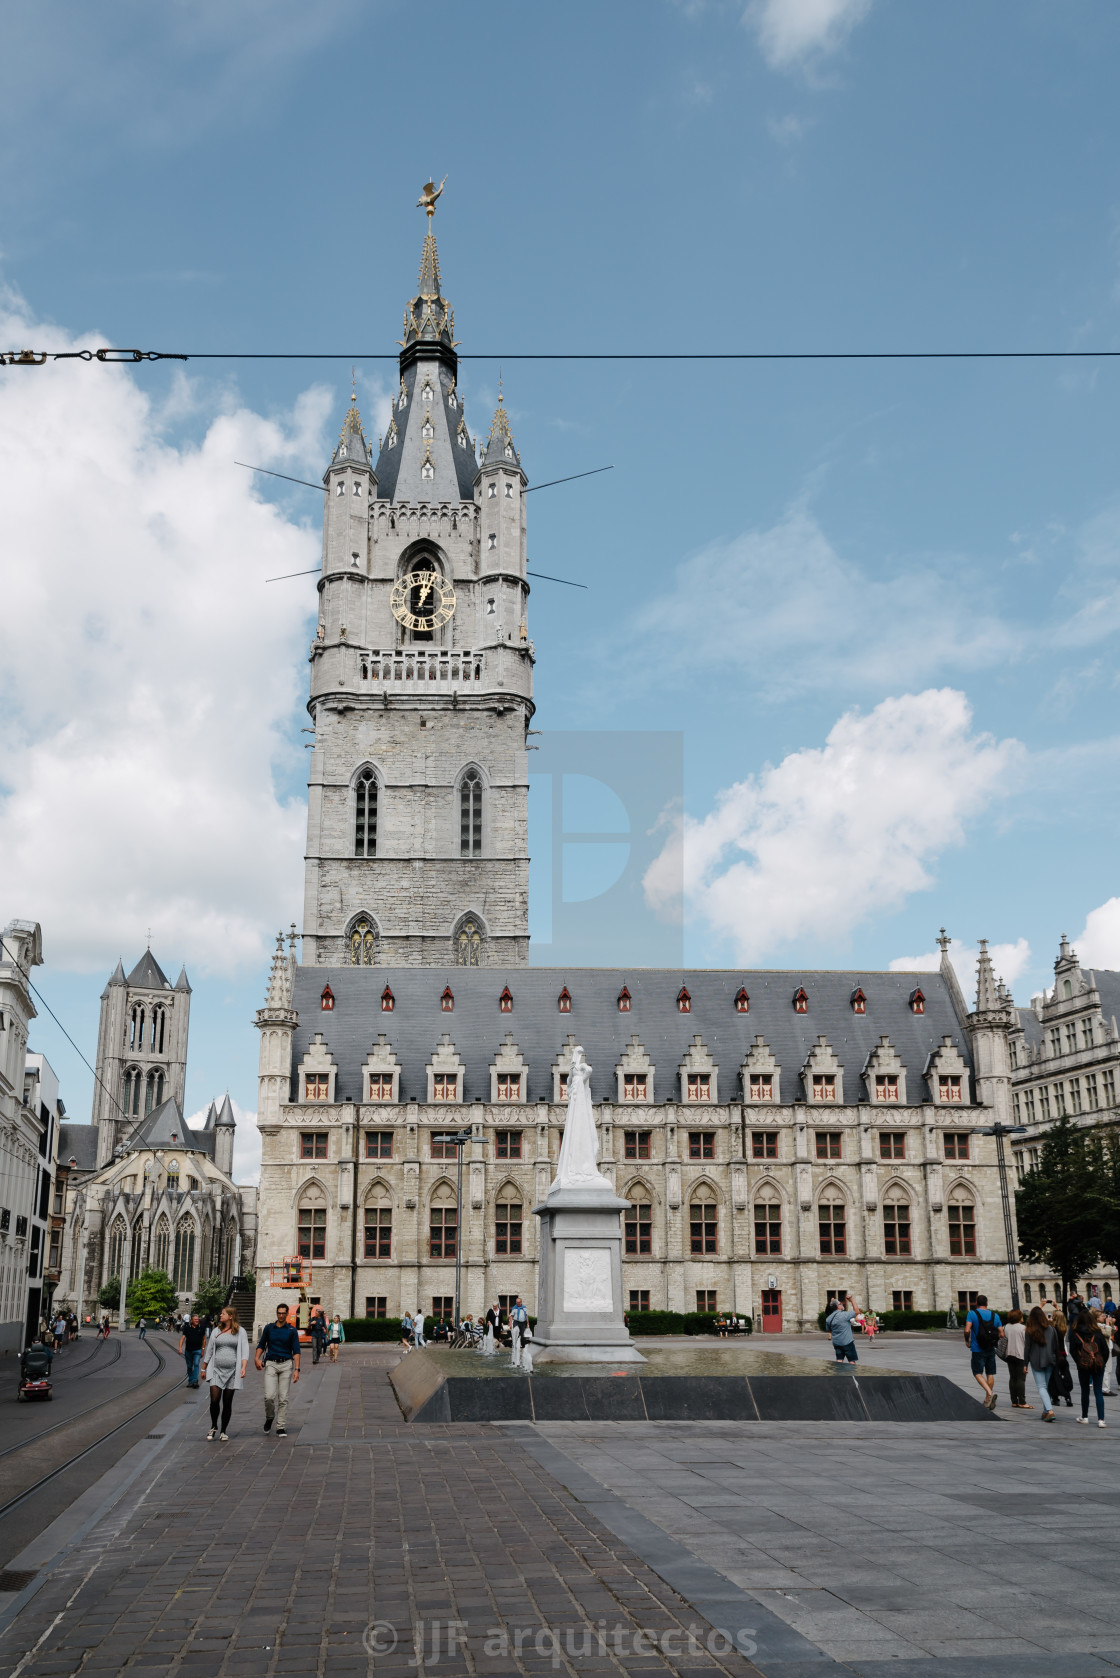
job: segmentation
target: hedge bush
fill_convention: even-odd
[[[372,1318],[344,1318],[343,1325],[347,1341],[362,1342],[399,1342],[402,1336],[401,1321],[400,1317]],[[424,1316],[424,1334],[430,1340],[436,1321],[433,1316]],[[535,1327],[537,1317],[529,1316],[530,1327]]]
[[[947,1311],[891,1311],[876,1313],[879,1329],[887,1331],[942,1330],[946,1328]],[[995,1311],[1003,1324],[1007,1321],[1007,1311],[997,1306]],[[826,1314],[822,1310],[817,1319],[819,1328],[824,1331]],[[959,1323],[963,1332],[964,1316],[958,1312]]]
[[[669,1311],[651,1310],[642,1312],[631,1311],[626,1313],[627,1325],[632,1335],[716,1334],[717,1314],[705,1313],[678,1313]],[[752,1319],[738,1314],[746,1326],[746,1333],[751,1333],[753,1329]]]

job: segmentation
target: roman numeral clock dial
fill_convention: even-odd
[[[393,615],[404,627],[412,631],[430,632],[447,624],[455,611],[456,599],[451,582],[435,570],[416,570],[403,575],[393,587],[390,604]]]

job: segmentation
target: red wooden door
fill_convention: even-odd
[[[780,1333],[782,1329],[782,1300],[781,1291],[776,1289],[768,1289],[762,1291],[762,1332],[767,1333]]]

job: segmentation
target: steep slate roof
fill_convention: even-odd
[[[1120,1022],[1120,971],[1082,968],[1083,975],[1087,982],[1096,988],[1100,996],[1102,1016],[1110,1025],[1114,1019]],[[1043,1041],[1045,1028],[1028,1005],[1016,1010],[1026,1043],[1034,1048]]]
[[[402,371],[401,380],[407,399],[403,407],[394,401],[393,424],[383,439],[375,470],[378,500],[439,502],[472,501],[478,465],[471,442],[460,445],[459,429],[464,413],[458,396],[454,408],[447,402],[456,377],[443,360],[421,354],[420,358]],[[435,477],[427,481],[421,476],[424,459],[429,450]],[[422,437],[425,420],[430,412],[434,436],[430,440]],[[419,399],[426,381],[432,386],[433,398],[430,404]],[[391,446],[394,426],[396,440]]]
[[[179,1102],[172,1096],[153,1110],[125,1140],[126,1151],[131,1152],[146,1148],[177,1148],[212,1155],[214,1147],[214,1131],[192,1130],[187,1126]]]
[[[870,1052],[886,1034],[908,1071],[910,1103],[925,1098],[922,1076],[930,1054],[947,1034],[969,1067],[972,1051],[943,978],[938,973],[526,968],[367,968],[315,966],[296,969],[293,1003],[300,1018],[294,1038],[292,1099],[296,1098],[296,1071],[313,1035],[320,1032],[340,1068],[335,1091],[339,1100],[361,1100],[363,1062],[382,1032],[402,1067],[401,1099],[426,1099],[426,1068],[444,1032],[450,1036],[466,1068],[465,1099],[490,1101],[490,1067],[508,1031],[528,1066],[527,1099],[552,1101],[552,1067],[570,1033],[582,1044],[593,1069],[592,1098],[616,1100],[616,1068],[632,1036],[637,1035],[655,1068],[654,1102],[679,1098],[678,1070],[694,1037],[699,1034],[720,1073],[720,1102],[741,1099],[739,1070],[756,1036],[761,1034],[783,1072],[783,1104],[801,1095],[797,1077],[819,1035],[824,1034],[846,1072],[845,1106],[862,1094],[860,1075]],[[907,999],[917,985],[925,996],[925,1014],[913,1015]],[[857,986],[867,995],[867,1013],[854,1015],[849,1000]],[[792,996],[803,985],[810,1000],[807,1014],[795,1014]],[[737,1014],[733,1000],[742,985],[750,997],[749,1013]],[[319,996],[328,982],[335,996],[333,1011],[322,1012]],[[676,999],[683,985],[691,994],[691,1012],[679,1014]],[[387,984],[396,998],[393,1013],[382,1013],[380,998]],[[513,1013],[499,1012],[499,996],[506,985],[513,995]],[[630,1012],[618,1013],[617,997],[624,984],[632,996]],[[571,996],[571,1013],[558,1012],[557,997],[565,985]],[[446,985],[454,992],[454,1012],[442,1012],[440,999]]]
[[[172,989],[170,983],[156,961],[149,947],[127,978],[127,984],[131,987],[149,989]]]
[[[104,1001],[108,998],[110,987],[122,986],[127,983],[122,960],[118,957],[118,963],[105,988],[101,994],[100,1000]]]
[[[92,1124],[64,1123],[59,1128],[58,1160],[61,1165],[68,1165],[71,1158],[75,1159],[75,1169],[94,1170],[96,1166],[97,1144],[97,1126]]]

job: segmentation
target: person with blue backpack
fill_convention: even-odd
[[[984,1404],[990,1410],[994,1410],[997,1402],[996,1387],[996,1349],[1000,1339],[1001,1321],[997,1313],[989,1309],[986,1295],[978,1294],[974,1308],[967,1313],[963,1337],[970,1348],[972,1373],[984,1394]]]

